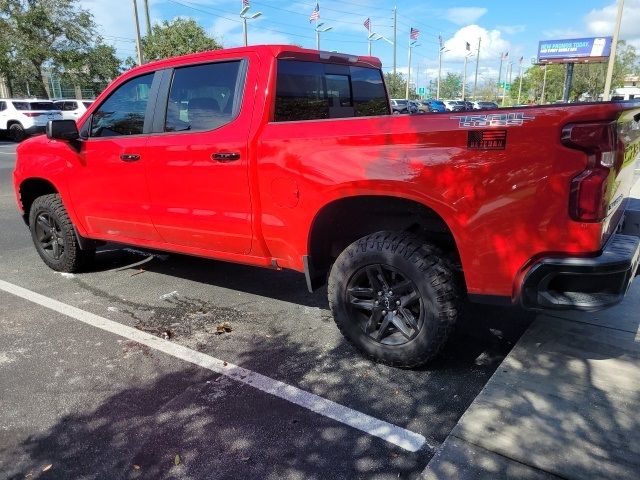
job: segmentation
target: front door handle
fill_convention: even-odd
[[[236,161],[240,159],[240,153],[234,152],[220,152],[212,154],[212,159],[219,162],[225,162]]]
[[[121,154],[120,157],[120,159],[126,162],[131,162],[136,161],[140,159],[140,155],[138,154]]]

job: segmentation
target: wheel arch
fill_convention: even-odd
[[[405,231],[418,235],[442,249],[461,270],[460,250],[454,234],[447,222],[436,210],[418,200],[386,194],[359,194],[333,199],[318,210],[310,225],[307,244],[307,255],[303,259],[308,288],[312,291],[322,286],[325,282],[332,263],[342,250],[359,238],[381,230]]]
[[[29,220],[29,215],[31,207],[35,199],[43,195],[60,193],[59,189],[49,180],[41,177],[30,177],[22,181],[19,186],[19,201],[23,211],[23,219],[28,226]]]

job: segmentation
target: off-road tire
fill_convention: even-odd
[[[463,290],[459,276],[450,262],[439,249],[414,235],[402,232],[381,231],[362,238],[349,245],[338,257],[332,267],[329,278],[328,291],[329,304],[336,324],[346,339],[365,355],[373,360],[392,366],[404,368],[415,368],[427,363],[439,354],[453,329],[461,308],[461,297]],[[353,298],[348,287],[356,275],[362,275],[363,268],[368,274],[370,269],[379,265],[390,270],[393,275],[413,284],[415,295],[420,297],[421,310],[417,319],[422,322],[420,328],[413,329],[414,336],[401,345],[384,345],[366,333],[358,314],[353,312]],[[394,335],[402,332],[396,331]]]
[[[8,135],[10,140],[16,143],[20,142],[26,138],[26,133],[22,125],[18,123],[13,123],[9,128]]]
[[[91,264],[96,251],[92,249],[81,250],[73,225],[63,204],[59,194],[48,194],[37,198],[31,206],[29,214],[29,226],[35,247],[43,261],[51,268],[56,271],[72,273],[81,271]],[[58,244],[62,248],[59,258],[54,258],[53,253],[48,251],[44,245],[51,242],[43,242],[41,238],[47,236],[42,234],[43,228],[36,225],[38,221],[45,223],[54,224],[56,232],[55,236],[59,239]],[[42,219],[51,220],[46,222]]]

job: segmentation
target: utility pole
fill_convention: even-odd
[[[149,4],[149,0],[144,0],[145,18],[146,22],[147,36],[151,37],[151,28],[150,15]]]
[[[547,73],[548,65],[545,65],[544,68],[543,83],[541,97],[540,103],[541,105],[544,104],[545,91],[546,89]]]
[[[521,58],[520,62],[519,77],[519,86],[517,102],[518,106],[520,103],[522,90],[523,76],[523,62]]]
[[[395,78],[397,71],[397,8],[398,7],[394,6],[393,13],[393,73]]]
[[[605,88],[603,94],[603,101],[609,101],[610,99],[612,78],[616,55],[619,36],[624,5],[624,0],[618,0],[618,8],[611,49],[608,65],[605,83]]]
[[[475,76],[473,92],[473,100],[476,101],[476,93],[478,77],[479,62],[480,54],[481,41],[481,37],[479,37],[478,42],[478,46],[476,62]]]
[[[420,62],[418,61],[416,68],[416,74],[415,76],[416,80],[415,85],[416,83],[416,94],[419,87],[419,66]],[[417,94],[420,98],[421,100],[421,95]]]
[[[135,26],[136,34],[137,55],[138,59],[138,65],[143,65],[143,57],[141,37],[137,6],[137,1],[133,0],[133,17]]]
[[[331,27],[320,28],[325,23],[318,23],[315,28],[316,36],[316,45],[318,52],[320,49],[320,34],[331,30],[333,28]]]

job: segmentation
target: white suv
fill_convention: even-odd
[[[61,113],[54,103],[48,100],[18,99],[0,99],[0,131],[8,131],[9,137],[12,141],[19,142],[24,139],[27,135],[44,132],[46,125],[49,120],[60,120],[63,118]]]
[[[58,100],[54,101],[55,105],[62,113],[63,119],[78,120],[86,111],[93,102],[92,100],[77,100],[73,99],[69,100]]]

